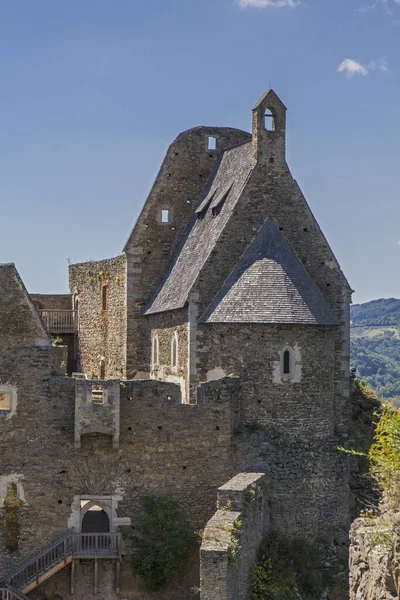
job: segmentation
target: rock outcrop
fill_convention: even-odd
[[[396,558],[395,544],[392,536],[396,537],[395,530],[382,526],[373,519],[369,524],[369,519],[359,518],[353,522],[350,532],[350,600],[394,600],[399,598],[398,592],[400,580],[398,562]]]

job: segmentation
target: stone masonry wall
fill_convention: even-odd
[[[350,522],[349,507],[350,501],[347,463],[336,449],[339,444],[335,427],[335,343],[331,327],[222,324],[199,325],[201,342],[197,347],[198,371],[202,379],[208,379],[215,371],[227,376],[233,374],[241,379],[241,405],[240,424],[234,435],[236,472],[247,471],[266,472],[270,482],[271,519],[284,535],[302,536],[306,534],[311,538],[341,536],[333,533],[339,529],[347,530]],[[298,366],[294,380],[283,381],[280,377],[280,353],[286,345],[294,349]]]
[[[299,435],[305,439],[333,437],[335,422],[334,403],[334,349],[333,328],[329,327],[251,324],[213,324],[199,325],[200,341],[197,347],[197,366],[200,379],[204,381],[216,370],[227,376],[234,373],[242,381],[242,419],[279,427],[284,431]],[[296,357],[296,373],[294,378],[286,381],[281,378],[280,369],[280,353],[285,346],[293,349]]]
[[[218,510],[208,522],[204,532],[200,553],[200,560],[201,600],[249,600],[251,589],[251,572],[256,560],[261,541],[268,531],[269,521],[268,496],[266,486],[267,482],[264,473],[240,473],[218,490]]]
[[[155,315],[148,317],[151,334],[151,353],[153,358],[153,349],[154,339],[158,338],[158,362],[154,365],[152,357],[150,375],[152,379],[159,379],[174,382],[180,385],[183,401],[188,401],[189,380],[188,375],[188,337],[187,308],[176,311],[172,311]],[[172,365],[172,341],[176,335],[177,342],[177,365],[174,369]]]
[[[127,371],[127,378],[142,378],[149,375],[150,367],[149,360],[150,334],[147,321],[138,317],[165,271],[173,255],[177,243],[202,193],[224,150],[250,140],[250,135],[245,132],[229,128],[207,127],[198,127],[181,133],[170,146],[146,202],[124,250],[127,255],[127,308],[128,312]],[[216,137],[216,150],[208,150],[207,141],[209,136]],[[169,223],[161,223],[161,210],[169,210]]]
[[[75,380],[75,425],[74,430],[75,448],[81,448],[82,436],[89,434],[100,433],[112,436],[113,447],[118,448],[119,443],[120,423],[120,384],[119,380],[100,381]],[[93,389],[101,390],[102,396],[102,401],[93,402]]]
[[[37,551],[67,528],[73,500],[75,496],[120,494],[123,498],[118,507],[118,517],[130,517],[134,526],[141,495],[165,495],[178,501],[194,530],[202,529],[214,511],[217,487],[233,475],[231,440],[238,414],[237,380],[229,379],[204,385],[204,401],[197,406],[180,403],[180,388],[176,384],[156,381],[125,381],[120,384],[120,448],[113,448],[110,435],[88,433],[81,436],[81,449],[74,448],[75,379],[50,376],[50,349],[28,353],[31,369],[20,359],[21,371],[10,358],[11,377],[19,388],[17,413],[10,419],[0,421],[0,478],[12,477],[21,484],[23,499],[19,553],[10,556],[1,544],[0,567],[1,572]],[[166,592],[149,596],[141,589],[140,582],[131,576],[129,555],[123,559],[121,574],[121,597],[128,599],[157,599],[180,600],[190,594],[190,588],[198,586],[198,560],[195,552],[182,567],[183,573]],[[45,598],[57,595],[64,600],[72,598],[69,589],[69,566],[31,594],[32,598]],[[77,581],[74,599],[85,600],[92,598],[88,585]],[[127,552],[130,547],[130,527],[125,529]],[[101,597],[109,600],[117,596],[108,594]],[[3,531],[0,523],[0,545]]]
[[[124,378],[125,374],[126,354],[126,259],[123,255],[118,257],[96,262],[89,262],[69,266],[70,290],[72,295],[78,293],[79,305],[79,326],[78,337],[80,370],[86,374],[91,379],[101,379],[101,360],[105,363],[105,378]],[[102,310],[102,292],[103,286],[107,286],[107,310]]]

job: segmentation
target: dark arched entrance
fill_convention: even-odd
[[[105,511],[101,509],[99,511],[98,507],[94,507],[88,510],[84,516],[83,516],[81,529],[82,533],[107,533],[110,531],[110,527],[109,518]]]

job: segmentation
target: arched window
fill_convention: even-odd
[[[281,375],[283,379],[290,379],[294,377],[295,362],[295,358],[294,351],[289,347],[285,347],[281,353],[281,361],[280,359],[281,367]]]
[[[157,365],[158,363],[159,348],[158,335],[154,336],[152,344],[152,360],[153,366]]]
[[[172,368],[177,368],[178,364],[178,336],[176,332],[175,331],[171,344],[171,364]]]
[[[105,533],[110,531],[110,525],[109,518],[106,512],[100,506],[96,505],[90,507],[83,517],[81,527],[82,533]]]

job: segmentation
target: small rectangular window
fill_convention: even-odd
[[[11,409],[11,393],[9,392],[0,392],[0,411],[10,411]]]
[[[103,311],[107,310],[108,306],[107,307],[108,301],[108,287],[107,285],[103,285],[102,288],[102,309]]]
[[[92,387],[92,403],[95,404],[100,405],[104,404],[104,389],[102,385],[98,384],[93,384]]]
[[[161,212],[161,222],[164,223],[168,223],[169,221],[169,211],[165,209],[164,208]]]
[[[209,136],[208,138],[207,149],[211,151],[217,150],[216,149],[217,145],[217,141],[215,137]]]

